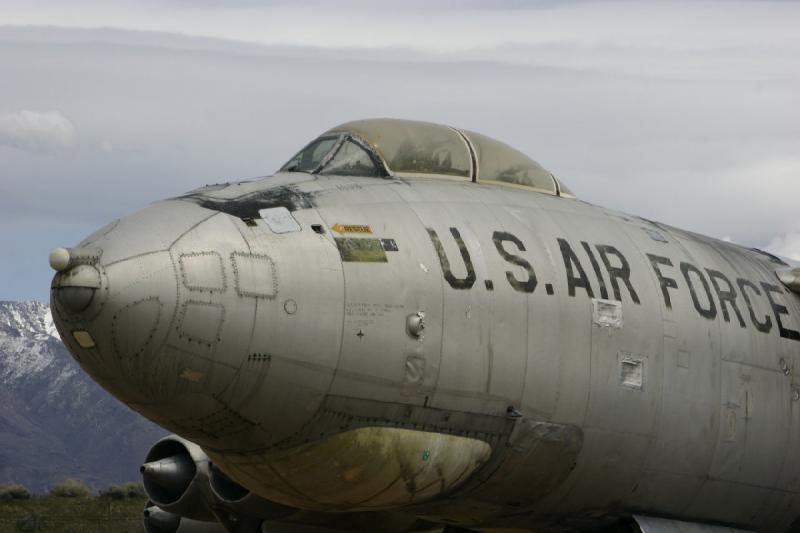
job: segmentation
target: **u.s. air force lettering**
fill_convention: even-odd
[[[720,313],[725,322],[735,321],[743,328],[750,326],[762,333],[770,333],[773,329],[773,320],[780,337],[800,341],[800,332],[787,325],[793,320],[787,307],[782,302],[785,290],[773,283],[752,281],[741,277],[731,278],[712,268],[701,268],[687,261],[673,262],[671,258],[648,253],[647,257],[660,286],[665,307],[672,310],[672,297],[670,291],[687,290],[694,308],[700,317],[712,320]],[[581,258],[569,241],[563,238],[556,239],[563,260],[564,280],[568,296],[573,297],[580,293],[592,298],[623,300],[623,293],[633,304],[642,305],[639,296],[631,281],[631,266],[626,256],[611,244],[594,244],[580,240],[580,247],[594,277],[591,281]],[[508,232],[494,231],[491,237],[498,254],[506,261],[523,269],[527,277],[519,280],[510,270],[505,272],[508,283],[516,292],[533,293],[538,284],[535,268],[522,254],[527,248],[520,238]],[[448,231],[457,244],[466,276],[460,279],[454,275],[451,260],[447,257],[437,232],[430,227],[427,231],[436,249],[445,279],[451,288],[461,290],[472,289],[477,279],[471,256],[457,227],[450,227]],[[754,298],[764,298],[773,314],[758,316],[754,306]],[[749,321],[745,320],[740,305],[746,310]],[[611,290],[606,286],[606,277]]]
[[[731,526],[757,531],[796,531],[800,522],[800,332],[800,271],[771,255],[580,202],[558,178],[519,151],[480,134],[433,124],[387,119],[351,122],[328,131],[300,151],[273,177],[202,188],[119,219],[73,248],[53,251],[52,310],[61,337],[86,371],[130,407],[177,434],[154,443],[141,469],[149,500],[144,518],[146,532],[262,532],[551,531],[643,531],[731,533]]]

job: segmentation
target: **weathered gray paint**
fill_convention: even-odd
[[[101,285],[85,312],[68,312],[54,296],[54,317],[66,344],[88,373],[117,397],[157,423],[199,444],[232,478],[258,492],[257,470],[278,454],[360,427],[396,427],[477,438],[492,445],[492,457],[475,475],[446,493],[407,509],[408,513],[470,525],[518,526],[642,513],[763,530],[786,530],[800,515],[800,377],[800,342],[779,336],[776,317],[761,282],[781,287],[772,297],[789,311],[781,316],[786,328],[799,330],[800,300],[781,286],[775,272],[780,266],[758,252],[569,199],[498,185],[425,178],[380,179],[284,173],[268,178],[196,191],[189,197],[164,201],[123,219],[80,244],[81,249],[102,251],[92,262],[100,274]],[[336,237],[394,239],[398,251],[386,251],[386,262],[342,261]],[[248,194],[261,203],[289,208],[301,231],[274,232],[264,220],[235,216]],[[680,266],[683,261],[698,268],[709,285],[716,315],[706,319],[696,308]],[[589,281],[593,298],[579,285],[570,296],[559,238],[568,242]],[[726,318],[707,269],[720,272],[733,283],[744,328],[730,304]],[[533,293],[518,289],[530,274],[522,262],[510,262],[499,253],[495,232],[514,235],[525,247],[503,240],[504,251],[529,263],[537,277]],[[758,332],[735,279],[752,281],[760,294],[748,288],[757,320],[770,316],[771,332]],[[638,305],[624,280],[608,275],[618,257],[598,245],[613,246],[627,261]],[[675,280],[679,288],[668,288],[670,307],[648,254],[670,258],[672,266],[658,265],[662,274]],[[424,329],[419,337],[408,334],[408,316],[423,312]],[[97,347],[84,350],[73,339],[73,330],[89,331]],[[446,279],[431,232],[435,232],[455,281]],[[337,503],[335,510],[375,510],[368,501]],[[710,307],[701,282],[693,281],[701,310]],[[368,226],[370,233],[335,232],[336,225]],[[475,275],[472,281],[456,236],[462,241]],[[56,296],[67,276],[59,272],[53,281]],[[620,297],[622,311],[600,300],[612,300]],[[598,320],[601,307],[614,316]]]

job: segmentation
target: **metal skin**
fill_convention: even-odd
[[[298,509],[319,523],[320,512],[338,517],[336,527],[377,531],[376,523],[360,527],[368,513],[402,513],[436,524],[471,528],[585,529],[640,515],[766,531],[789,531],[800,515],[800,301],[775,275],[787,266],[766,254],[568,198],[498,184],[429,177],[361,177],[284,172],[266,178],[199,189],[183,197],[162,201],[113,223],[81,242],[70,259],[58,252],[57,264],[67,267],[53,279],[53,314],[63,340],[84,369],[99,383],[135,411],[198,445],[228,477],[265,499]],[[272,225],[258,214],[264,208],[285,217]],[[342,513],[358,513],[362,519],[342,524]],[[74,291],[84,278],[91,293]]]

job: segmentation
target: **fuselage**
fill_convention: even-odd
[[[99,273],[97,293],[86,309],[71,313],[54,298],[54,314],[63,339],[89,374],[129,406],[168,429],[199,444],[231,478],[271,501],[314,511],[356,511],[404,508],[417,515],[469,526],[563,523],[636,512],[770,530],[786,529],[800,509],[800,383],[794,374],[800,360],[800,304],[775,276],[780,260],[769,255],[578,201],[507,186],[438,179],[365,178],[286,172],[262,179],[207,188],[155,204],[108,227],[82,242],[80,249],[101,251],[91,264]]]

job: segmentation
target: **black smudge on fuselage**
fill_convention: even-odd
[[[284,207],[291,212],[316,207],[311,193],[300,191],[294,186],[281,186],[244,195],[234,198],[216,198],[199,193],[175,198],[179,200],[189,201],[211,210],[219,211],[240,218],[258,218],[260,209]]]

